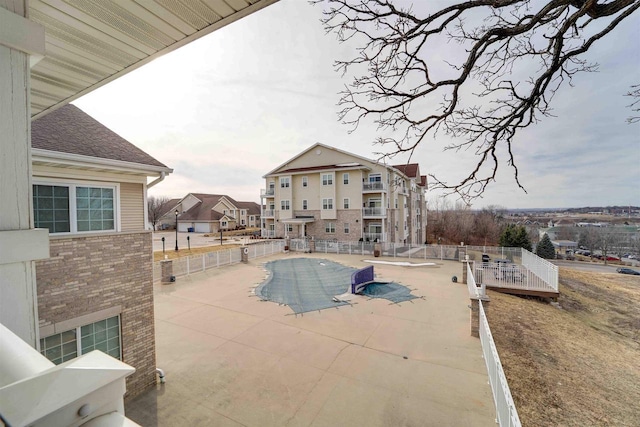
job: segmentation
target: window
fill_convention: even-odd
[[[34,223],[37,228],[48,228],[50,233],[105,231],[116,231],[115,221],[116,215],[116,186],[86,186],[74,184],[49,185],[43,184],[34,184],[33,189]]]
[[[349,183],[349,177],[350,179],[349,173],[343,173],[343,183],[344,185],[348,185]]]
[[[349,209],[350,207],[350,202],[349,198],[344,198],[343,201],[343,208],[345,209]]]
[[[244,218],[242,219],[241,220],[241,225],[246,225],[246,222]]]
[[[331,174],[322,174],[322,185],[324,186],[333,185],[333,175]]]
[[[398,199],[396,196],[395,201],[395,209],[398,209]]]
[[[308,187],[308,177],[304,176],[302,178],[302,186],[304,187]]]
[[[281,210],[290,210],[290,201],[288,200],[281,200]]]
[[[246,209],[245,211],[244,209],[240,211],[240,215],[242,216],[246,216]]]
[[[120,323],[119,316],[115,316],[110,318],[79,327],[40,339],[40,352],[55,364],[59,364],[94,350],[99,350],[117,359],[121,359],[120,330]]]
[[[345,223],[344,226],[344,232],[345,234],[349,234],[350,232],[350,228],[349,223]]]
[[[290,186],[290,177],[281,177],[280,180],[280,187],[283,188],[289,188]]]
[[[302,200],[302,208],[303,210],[307,210],[308,208],[308,201],[306,200]]]
[[[287,224],[286,227],[286,231],[289,232],[293,232],[293,225],[291,224]]]
[[[227,228],[228,224],[227,221],[221,221],[221,227],[223,228]]]
[[[322,209],[325,210],[329,210],[333,209],[333,199],[331,198],[325,198],[327,199],[322,199]]]
[[[331,222],[326,222],[325,225],[325,232],[328,233],[335,233],[335,223]]]
[[[381,174],[370,174],[369,177],[369,181],[370,183],[381,182]]]

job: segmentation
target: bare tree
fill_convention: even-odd
[[[550,101],[564,83],[572,84],[572,79],[577,73],[597,70],[597,66],[583,58],[596,42],[611,33],[617,26],[640,8],[640,0],[553,0],[536,2],[528,0],[479,0],[461,1],[423,16],[413,13],[413,6],[402,7],[390,0],[329,0],[321,3],[326,5],[322,21],[327,32],[335,32],[341,42],[350,39],[362,44],[357,57],[335,63],[338,71],[356,75],[341,94],[339,118],[355,130],[362,121],[371,119],[384,131],[391,135],[378,137],[376,143],[391,147],[390,152],[377,154],[388,157],[407,152],[412,154],[418,145],[441,132],[456,139],[446,149],[474,149],[480,158],[472,171],[457,183],[449,184],[431,176],[435,186],[460,195],[466,200],[480,196],[495,177],[500,163],[506,161],[512,168],[517,185],[524,190],[519,180],[512,145],[519,130],[535,123],[542,117],[551,115]],[[445,59],[438,55],[430,55],[449,41],[458,42],[460,49]],[[443,60],[450,66],[443,71]]]
[[[147,197],[148,207],[148,218],[152,225],[154,230],[156,229],[156,225],[163,213],[163,208],[166,203],[171,199],[165,196],[157,196],[159,197],[152,196]]]

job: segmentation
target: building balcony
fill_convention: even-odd
[[[367,208],[363,208],[362,212],[363,216],[364,219],[371,218],[383,218],[387,216],[386,209],[381,207],[371,207]]]
[[[372,193],[386,192],[387,190],[387,186],[385,183],[381,182],[366,182],[364,183],[363,184],[363,192]]]
[[[261,189],[261,198],[270,197],[274,197],[275,193],[275,189],[273,188],[270,188],[266,189]]]
[[[275,210],[273,209],[263,210],[262,217],[265,218],[274,218],[275,216]]]

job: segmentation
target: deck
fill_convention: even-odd
[[[484,285],[485,287],[499,292],[517,295],[532,296],[555,299],[559,298],[559,292],[524,266],[516,264],[492,263],[478,263],[475,268],[475,277],[476,283]]]

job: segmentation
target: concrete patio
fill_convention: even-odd
[[[285,256],[300,256],[329,259],[358,268],[367,266],[362,257],[326,254],[291,254],[259,259],[182,278],[172,285],[155,285],[157,366],[166,372],[166,383],[126,404],[127,416],[144,426],[495,426],[494,407],[479,340],[470,336],[467,285],[450,281],[453,274],[461,278],[462,264],[455,262],[440,262],[434,267],[404,267],[375,264],[377,278],[402,283],[424,298],[396,305],[383,300],[358,297],[353,305],[295,316],[289,307],[262,301],[252,295],[252,288],[265,278],[262,263]]]

